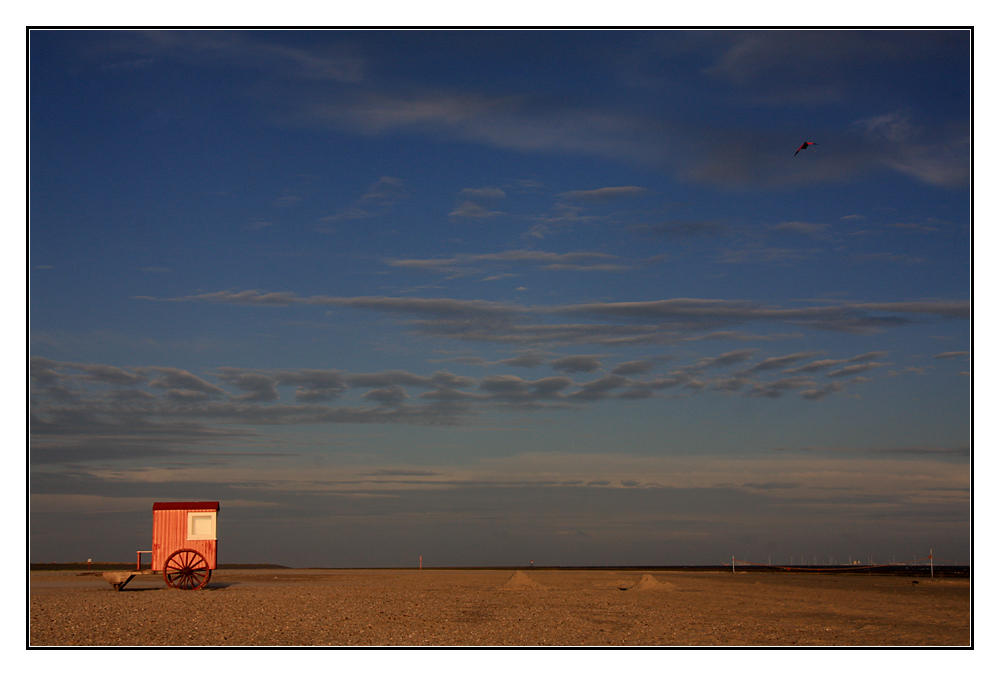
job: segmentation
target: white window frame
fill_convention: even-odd
[[[187,527],[187,540],[216,540],[217,513],[213,511],[209,512],[188,512]],[[210,517],[211,529],[211,533],[207,535],[205,534],[195,534],[194,529],[194,519],[197,517]]]

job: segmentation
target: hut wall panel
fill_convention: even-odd
[[[215,569],[217,565],[217,540],[187,540],[187,516],[190,511],[205,511],[203,510],[158,510],[153,512],[152,565],[152,570],[163,570],[167,559],[175,552],[180,549],[192,549],[204,556],[210,569]]]

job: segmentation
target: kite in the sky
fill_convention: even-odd
[[[799,152],[805,149],[809,146],[811,145],[815,145],[817,143],[809,142],[804,142],[800,147],[795,153],[793,156],[797,155],[798,153]]]

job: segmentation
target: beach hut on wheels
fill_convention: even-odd
[[[162,570],[166,582],[169,586],[182,589],[199,589],[205,586],[217,564],[217,516],[219,509],[219,502],[156,502],[153,508],[152,571]]]
[[[167,585],[174,588],[191,590],[204,588],[211,576],[211,571],[217,568],[217,517],[219,510],[219,502],[155,502],[153,506],[153,521],[152,550],[137,551],[137,571],[125,573],[105,573],[104,577],[119,591],[136,575],[157,573],[161,571]],[[151,553],[151,570],[140,570],[142,553]]]

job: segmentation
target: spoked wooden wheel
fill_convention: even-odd
[[[206,560],[199,552],[191,549],[182,549],[175,552],[167,559],[163,573],[166,584],[170,587],[187,590],[195,590],[203,588],[210,579],[211,573]]]

